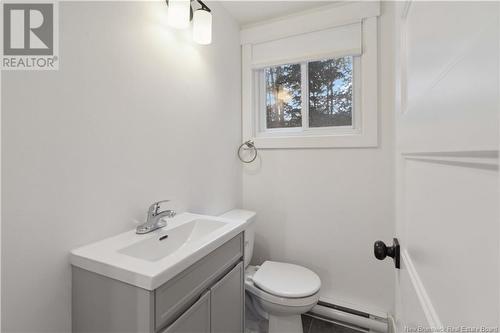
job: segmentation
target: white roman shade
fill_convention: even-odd
[[[252,48],[252,67],[257,68],[302,61],[345,56],[348,55],[362,55],[362,22],[352,24],[344,25],[318,31],[310,32],[270,41],[254,44]]]

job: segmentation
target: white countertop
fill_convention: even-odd
[[[182,213],[168,220],[167,226],[145,235],[139,235],[135,233],[135,229],[76,249],[71,251],[70,261],[72,265],[148,290],[153,290],[160,286],[244,230],[249,220],[244,219],[232,219],[187,213]],[[198,219],[221,221],[227,224],[198,240],[187,243],[174,253],[156,261],[147,261],[118,252],[123,248],[146,239],[157,237],[171,229]]]

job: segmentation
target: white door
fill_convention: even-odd
[[[397,208],[397,233],[401,246],[401,269],[396,271],[396,300],[395,309],[398,331],[411,332],[419,327],[445,328],[449,326],[465,326],[472,330],[490,327],[497,328],[499,324],[499,197],[498,193],[499,59],[499,2],[426,2],[415,1],[399,4],[396,16],[397,62],[395,69],[397,80],[396,118]]]

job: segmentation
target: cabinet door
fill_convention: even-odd
[[[208,291],[202,295],[198,301],[196,302],[165,330],[164,329],[163,333],[210,333],[210,292]]]
[[[244,331],[244,274],[243,263],[240,263],[211,288],[211,333],[236,333]]]

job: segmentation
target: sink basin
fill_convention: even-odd
[[[86,270],[148,290],[154,290],[246,229],[249,219],[236,217],[229,218],[187,213],[181,213],[167,220],[167,226],[147,234],[137,235],[134,229],[123,233],[79,248],[71,251],[70,261],[73,266]]]
[[[117,252],[141,259],[151,261],[156,261],[174,253],[190,242],[197,241],[227,224],[219,221],[203,219],[198,219],[184,224],[167,231],[163,231],[151,238],[143,240],[120,250]]]

